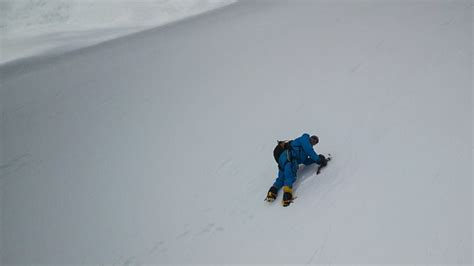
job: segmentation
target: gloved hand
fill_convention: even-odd
[[[324,167],[325,166],[327,165],[327,160],[324,155],[320,154],[319,155],[320,161],[320,165]]]

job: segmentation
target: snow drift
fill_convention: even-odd
[[[116,0],[103,0],[99,1],[83,0],[4,0],[0,2],[1,17],[0,22],[0,30],[2,38],[2,49],[0,63],[3,63],[30,56],[36,56],[46,53],[55,53],[68,51],[118,37],[123,35],[172,22],[233,3],[236,0]]]

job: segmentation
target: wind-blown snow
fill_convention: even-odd
[[[269,1],[242,1],[221,10],[63,55],[7,65],[0,69],[3,83],[1,90],[3,155],[2,244],[4,264],[113,264],[117,265],[170,263],[367,264],[472,264],[472,3],[468,1],[433,2]],[[329,166],[316,176],[314,166],[301,168],[295,188],[296,202],[287,209],[280,206],[281,196],[272,204],[262,202],[278,171],[271,155],[276,140],[298,137],[304,132],[319,135],[318,152],[335,156]]]
[[[79,0],[1,0],[0,5],[1,14],[0,29],[2,40],[0,63],[4,63],[15,59],[47,53],[71,50],[93,44],[144,29],[161,25],[233,3],[236,0],[109,0],[105,1]]]

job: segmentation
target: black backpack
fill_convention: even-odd
[[[292,149],[291,148],[291,141],[285,140],[287,141],[277,141],[277,145],[274,150],[273,153],[276,162],[279,166],[279,158],[284,151]]]

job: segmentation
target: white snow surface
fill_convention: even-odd
[[[138,31],[158,26],[224,6],[235,2],[237,0],[101,0],[97,1],[89,0],[1,0],[0,5],[0,29],[1,43],[0,64],[27,57],[61,53],[92,45]]]
[[[3,160],[1,164],[1,229],[2,265],[29,264],[110,264],[114,265],[211,263],[356,264],[472,264],[472,1],[242,1],[220,10],[69,53],[8,64],[1,67],[1,136]],[[271,154],[277,139],[298,138],[304,131],[321,137],[315,151],[325,154],[331,153],[334,159],[320,175],[315,175],[316,166],[300,167],[295,188],[296,202],[285,209],[281,205],[281,192],[276,202],[269,204],[263,200],[278,171]]]

